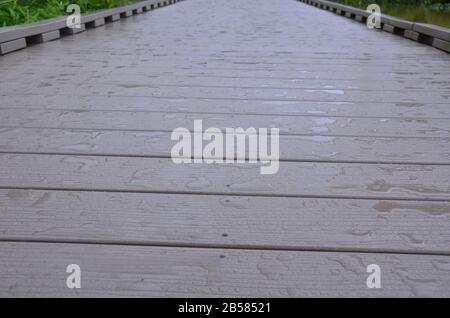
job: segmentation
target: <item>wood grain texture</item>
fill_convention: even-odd
[[[292,0],[269,1],[263,0],[191,0],[145,15],[135,15],[123,21],[0,57],[0,297],[74,296],[287,297],[311,296],[418,297],[450,297],[449,203],[450,57],[434,48],[396,36],[369,30],[360,24]],[[221,165],[194,164],[176,165],[168,157],[171,148],[170,131],[178,126],[192,129],[194,119],[204,119],[204,127],[278,127],[282,130],[280,171],[275,175],[261,175],[259,164]],[[82,290],[66,289],[66,266],[74,263],[82,266]],[[376,290],[366,288],[366,265],[381,265],[382,289]]]
[[[83,111],[20,109],[0,109],[0,126],[15,127],[46,128],[70,128],[93,129],[99,130],[106,129],[169,131],[182,127],[194,131],[194,120],[203,120],[203,128],[216,127],[224,131],[228,128],[279,128],[281,134],[339,135],[362,136],[411,136],[450,137],[450,119],[412,119],[390,118],[352,118],[319,116],[315,117],[267,116],[261,115],[207,114],[148,112]]]
[[[73,156],[47,155],[1,154],[0,187],[23,188],[51,188],[97,190],[126,191],[198,193],[219,193],[224,194],[337,197],[423,199],[450,200],[450,187],[448,181],[450,174],[450,166],[404,165],[376,165],[332,163],[311,163],[281,162],[278,173],[271,175],[261,175],[259,164],[174,164],[171,159]]]
[[[336,297],[448,297],[450,293],[449,256],[393,255],[381,254],[266,251],[122,246],[20,243],[0,243],[0,268],[7,268],[0,272],[0,296],[7,297],[46,295],[56,297],[66,296],[75,297],[135,296],[162,297]],[[378,264],[382,270],[382,289],[368,289],[366,285],[366,267],[370,264]],[[81,289],[70,290],[66,286],[66,266],[74,263],[81,267]]]
[[[437,103],[447,103],[450,97],[450,92],[446,90],[435,92],[424,90],[409,90],[405,92],[384,90],[385,91],[371,91],[347,90],[347,91],[331,88],[290,89],[290,90],[275,88],[242,88],[238,86],[234,87],[202,87],[196,86],[190,87],[176,86],[172,87],[160,86],[153,86],[146,84],[119,84],[117,85],[92,83],[76,85],[70,84],[60,84],[56,87],[45,85],[41,87],[31,88],[27,88],[25,93],[22,88],[12,84],[4,84],[0,92],[4,94],[43,94],[52,95],[57,94],[71,96],[95,95],[105,96],[109,95],[116,96],[169,97],[170,96],[184,98],[227,99],[273,100],[290,101],[302,100],[311,101],[372,102],[412,102],[425,103],[432,98]]]
[[[136,111],[198,113],[241,114],[255,114],[295,116],[376,117],[388,118],[397,117],[404,119],[416,118],[420,119],[431,118],[450,119],[447,103],[432,103],[432,101],[426,103],[410,102],[388,103],[384,102],[323,102],[311,101],[251,100],[216,99],[212,101],[204,98],[179,98],[175,97],[167,98],[142,97],[132,96],[123,97],[117,96],[78,96],[72,99],[65,96],[36,94],[31,96],[15,95],[2,96],[1,109],[7,108],[46,109],[67,110]],[[235,78],[234,81],[240,81],[240,78]]]
[[[18,190],[0,190],[0,240],[21,240],[125,243],[129,244],[176,245],[247,247],[271,249],[286,249],[372,251],[420,253],[450,253],[450,234],[448,230],[450,223],[450,203],[446,202],[328,199],[276,198],[234,196],[217,196],[126,193]]]
[[[358,137],[326,136],[295,136],[281,135],[280,140],[280,160],[313,161],[387,163],[405,163],[450,164],[450,152],[447,151],[450,143],[450,138],[414,138]],[[72,154],[114,156],[156,156],[169,158],[174,142],[170,140],[170,132],[103,131],[93,130],[14,128],[0,128],[0,152],[38,153],[45,154]],[[416,149],[412,153],[411,149]]]
[[[320,88],[291,91],[280,89],[246,89],[237,87],[233,88],[175,87],[142,87],[134,88],[132,84],[128,87],[93,85],[80,85],[76,87],[59,85],[62,87],[55,89],[49,89],[44,86],[43,88],[29,89],[27,93],[10,89],[7,95],[25,95],[42,94],[68,96],[65,98],[74,98],[79,95],[84,96],[130,96],[153,97],[164,98],[168,97],[183,98],[194,98],[226,100],[227,99],[237,100],[278,101],[295,101],[299,100],[323,102],[356,102],[363,103],[364,101],[371,102],[392,102],[396,103],[407,102],[412,102],[425,103],[432,98],[437,103],[447,103],[450,97],[450,93],[444,92],[440,93],[423,91],[411,91],[404,95],[397,92],[388,91],[384,92],[364,91],[366,92],[352,91],[346,91],[335,89],[324,89]]]
[[[145,87],[161,86],[174,87],[180,86],[193,87],[213,87],[232,88],[238,86],[242,88],[274,88],[290,90],[307,89],[316,89],[320,86],[324,89],[336,89],[354,91],[378,91],[382,90],[393,91],[402,91],[406,93],[410,90],[414,91],[421,90],[444,92],[450,88],[450,80],[444,80],[437,82],[430,79],[424,79],[419,86],[416,79],[408,77],[394,78],[382,81],[366,82],[355,79],[346,79],[305,78],[298,76],[292,78],[284,77],[267,77],[269,78],[246,76],[236,77],[232,76],[196,75],[156,74],[149,73],[145,74],[123,74],[119,80],[114,74],[102,74],[101,78],[93,78],[90,72],[84,73],[70,73],[60,78],[69,78],[72,85],[90,84],[105,85],[120,85],[124,88],[128,86]],[[36,88],[43,85],[35,80],[39,79],[39,75],[35,74],[25,79],[18,76],[18,74],[8,72],[4,77],[0,78],[0,83],[7,85],[20,84],[28,88]],[[230,56],[227,59],[241,64],[258,58],[237,59]],[[355,60],[345,62],[344,66],[357,65],[365,63],[365,61],[359,62]],[[289,60],[282,62],[290,65],[299,63],[303,59]],[[211,57],[197,57],[198,61],[211,60]],[[325,61],[316,59],[316,61],[325,65]],[[438,66],[443,66],[447,62],[442,61]],[[72,52],[67,52],[68,57],[75,54]],[[335,59],[335,63],[339,63],[340,59]],[[155,57],[154,61],[162,60]],[[235,82],[239,78],[239,85]],[[191,62],[187,59],[186,63]]]

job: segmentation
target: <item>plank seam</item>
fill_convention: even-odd
[[[171,159],[171,156],[157,155],[122,154],[111,154],[105,153],[103,154],[99,153],[95,154],[91,153],[65,152],[42,152],[20,151],[4,151],[0,150],[0,154],[23,155],[44,155],[67,156],[99,157],[124,158],[137,158]],[[316,160],[308,159],[284,159],[280,157],[279,162],[308,163],[341,163],[348,164],[387,165],[419,165],[442,166],[450,166],[450,162],[407,162],[397,161],[368,161],[346,160],[328,160],[314,159]],[[190,159],[192,160],[198,157],[189,157],[179,156],[178,159]],[[201,157],[204,159],[216,159],[218,158],[206,157]],[[226,160],[226,156],[221,159]],[[256,160],[260,163],[260,158]]]
[[[337,137],[343,137],[366,138],[376,138],[407,139],[416,139],[420,138],[427,139],[437,139],[435,138],[445,139],[450,138],[450,136],[446,137],[432,136],[425,136],[417,135],[403,136],[381,135],[362,135],[340,134],[297,134],[284,132],[280,132],[279,136],[295,136],[312,137],[316,136]],[[97,128],[93,127],[89,128],[63,127],[65,128],[57,127],[28,126],[8,126],[0,125],[0,129],[16,129],[20,128],[39,129],[70,130],[99,131],[112,131],[135,132],[172,132],[172,130],[162,130],[140,129],[134,129],[112,128]]]
[[[265,197],[269,198],[273,197],[280,198],[298,198],[321,199],[365,200],[396,201],[406,201],[429,202],[450,202],[450,199],[426,198],[419,198],[415,197],[403,198],[393,197],[361,196],[357,197],[340,195],[342,196],[324,195],[301,195],[279,194],[259,194],[243,192],[212,192],[178,191],[141,190],[115,189],[110,189],[94,188],[90,189],[82,188],[72,188],[68,187],[64,188],[42,187],[36,187],[14,186],[10,187],[6,186],[0,186],[0,190],[32,190],[43,191],[80,192],[92,192],[115,193],[130,193],[153,194],[191,195],[208,196],[223,196],[246,197]]]
[[[111,240],[68,240],[39,239],[25,238],[0,238],[0,242],[5,243],[19,243],[42,244],[66,244],[89,245],[125,246],[157,247],[166,248],[181,248],[204,249],[244,250],[269,251],[281,251],[304,252],[329,253],[334,253],[338,252],[343,253],[385,254],[390,255],[410,255],[433,256],[450,256],[450,252],[438,251],[416,251],[380,249],[379,250],[359,248],[341,248],[301,247],[297,248],[293,247],[274,246],[264,245],[242,245],[214,244],[200,243],[196,244],[184,243],[180,242],[178,243],[158,242],[150,243],[135,241],[128,242]]]

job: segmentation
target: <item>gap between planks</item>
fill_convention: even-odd
[[[420,198],[383,197],[371,196],[344,196],[322,195],[302,195],[280,194],[258,194],[239,192],[206,192],[184,191],[172,191],[166,190],[162,191],[154,190],[136,190],[118,189],[98,188],[92,189],[63,187],[65,188],[57,187],[46,187],[26,186],[22,187],[14,186],[0,186],[0,190],[25,190],[48,191],[63,191],[86,192],[122,193],[141,194],[159,194],[182,195],[220,196],[233,196],[252,197],[275,198],[293,198],[316,199],[320,199],[367,200],[401,201],[406,202],[412,201],[423,202],[437,202],[446,203],[450,202],[450,199]]]
[[[180,242],[175,243],[157,242],[152,243],[137,241],[103,240],[65,239],[35,239],[30,237],[22,238],[6,238],[0,238],[0,243],[20,243],[43,244],[88,245],[101,246],[148,247],[177,248],[196,249],[221,250],[258,251],[281,251],[300,252],[323,253],[370,254],[399,255],[437,256],[450,256],[450,251],[415,251],[388,249],[385,250],[380,248],[375,249],[359,248],[346,248],[314,247],[287,247],[275,245],[268,245],[260,246],[256,245],[222,244],[208,244],[198,243],[192,244]]]

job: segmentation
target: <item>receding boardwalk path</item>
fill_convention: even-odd
[[[438,50],[394,35],[370,30],[362,25],[293,0],[190,0],[56,41],[0,57],[0,296],[368,296],[450,296],[450,56]],[[175,165],[170,158],[170,132],[177,127],[193,128],[194,119],[203,119],[204,127],[280,127],[280,169],[277,175],[261,175],[259,165]],[[73,290],[66,288],[66,266],[79,263],[82,270],[82,289]],[[367,289],[366,266],[377,263],[382,269],[382,289]]]

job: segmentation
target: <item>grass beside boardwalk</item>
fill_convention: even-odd
[[[67,15],[66,9],[69,4],[79,4],[82,13],[103,9],[117,7],[141,1],[142,0],[0,0],[0,26],[9,26],[13,25],[31,23],[50,18]]]
[[[410,21],[426,23],[438,25],[445,27],[450,28],[450,0],[330,0],[332,1],[364,9],[370,4],[377,4],[381,7],[381,12],[390,15]]]

